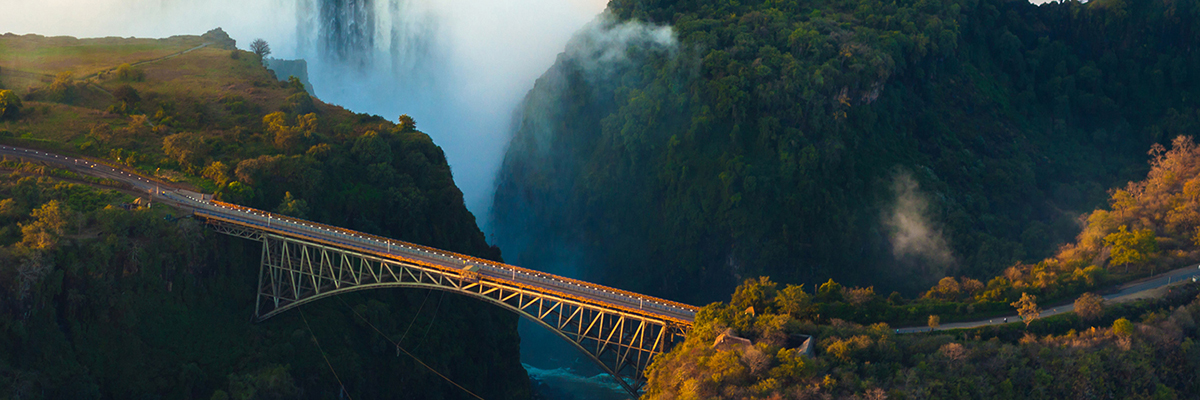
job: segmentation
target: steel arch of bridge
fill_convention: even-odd
[[[636,397],[645,382],[644,371],[654,356],[663,352],[685,336],[689,327],[670,321],[548,292],[501,279],[475,276],[460,270],[445,270],[316,243],[217,220],[209,220],[209,225],[220,233],[258,241],[263,244],[254,317],[261,321],[309,302],[346,292],[378,288],[407,287],[443,290],[473,297],[508,309],[548,329],[587,355],[604,371],[614,377],[620,385]]]

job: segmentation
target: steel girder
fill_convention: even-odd
[[[260,321],[309,302],[348,291],[393,287],[416,287],[456,292],[506,308],[550,330],[589,356],[600,368],[614,377],[620,385],[636,397],[645,383],[644,371],[655,355],[663,353],[686,335],[690,327],[648,315],[637,314],[601,303],[570,298],[498,278],[474,275],[465,271],[441,269],[324,245],[226,223],[210,223],[218,232],[263,242],[255,317]]]

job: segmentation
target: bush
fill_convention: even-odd
[[[122,81],[133,81],[138,82],[143,81],[145,76],[144,71],[134,68],[129,63],[119,65],[116,71],[118,79]]]
[[[48,87],[46,91],[47,96],[47,100],[54,102],[65,103],[70,103],[75,100],[77,93],[77,88],[73,80],[73,72],[69,71],[65,71],[56,75],[55,79]]]
[[[0,120],[9,119],[14,119],[18,117],[22,106],[21,99],[15,93],[10,90],[0,90]]]

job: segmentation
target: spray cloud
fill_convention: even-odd
[[[429,134],[443,148],[469,208],[479,217],[488,207],[494,177],[507,142],[513,110],[535,81],[553,62],[573,33],[603,10],[606,0],[90,0],[0,0],[0,32],[96,37],[115,36],[162,37],[185,34],[198,35],[220,26],[244,48],[256,37],[269,41],[275,58],[306,58],[316,95],[324,101],[395,120],[402,113],[416,118],[419,129]]]
[[[891,208],[885,212],[884,221],[890,232],[890,239],[893,255],[898,261],[921,262],[927,266],[940,269],[953,263],[954,257],[943,234],[930,219],[929,201],[910,172],[902,171],[895,174],[892,184],[892,191],[895,197],[895,202]],[[926,268],[925,272],[939,272]]]

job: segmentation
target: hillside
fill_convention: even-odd
[[[609,3],[610,20],[598,22],[601,37],[616,37],[639,26],[669,26],[678,44],[666,47],[652,41],[627,41],[617,62],[604,51],[587,51],[601,41],[581,34],[527,95],[499,179],[493,207],[496,237],[512,262],[552,270],[566,264],[578,269],[582,278],[697,304],[718,300],[746,277],[768,275],[777,281],[815,286],[829,280],[915,296],[946,275],[987,280],[1018,262],[1037,262],[1080,233],[1079,216],[1105,203],[1106,191],[1145,174],[1148,147],[1196,130],[1200,84],[1196,24],[1200,8],[1195,2],[1101,0],[1037,5],[1009,0],[907,2],[843,1],[650,2],[617,0]],[[562,248],[562,257],[546,255],[545,248]]]
[[[423,290],[383,290],[359,292],[305,306],[258,324],[250,321],[261,250],[257,243],[216,234],[171,210],[156,207],[127,211],[117,206],[132,200],[129,194],[87,186],[85,181],[43,167],[6,162],[0,187],[0,359],[0,392],[20,398],[126,398],[153,395],[169,398],[336,398],[341,389],[354,398],[472,398],[392,347],[393,340],[444,375],[485,398],[529,398],[531,382],[519,363],[516,315],[470,300]],[[496,260],[499,252],[486,244],[454,183],[442,151],[408,118],[399,126],[377,116],[356,114],[311,97],[299,81],[278,82],[253,53],[238,50],[224,33],[216,29],[202,36],[179,36],[166,39],[85,39],[0,35],[0,89],[6,106],[0,113],[0,142],[103,158],[246,205]]]
[[[1033,321],[1028,327],[1020,323],[963,331],[899,335],[885,323],[861,325],[838,320],[818,324],[798,314],[794,295],[786,288],[771,287],[765,292],[749,290],[753,285],[742,286],[728,303],[714,303],[702,309],[686,342],[657,358],[647,373],[649,379],[644,399],[734,398],[739,399],[1076,399],[1099,398],[1146,399],[1190,399],[1200,395],[1200,336],[1195,322],[1200,316],[1200,285],[1191,282],[1163,300],[1103,306],[1096,315],[1085,319],[1073,313]],[[812,353],[803,353],[796,335],[812,336]],[[718,340],[722,334],[745,338],[750,344]],[[743,311],[749,303],[757,313]]]

